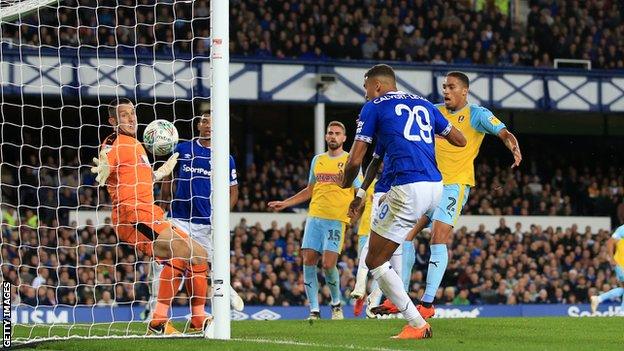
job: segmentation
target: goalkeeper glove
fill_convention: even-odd
[[[153,172],[155,181],[158,181],[162,179],[172,173],[176,165],[179,154],[179,153],[176,152],[160,167],[155,171]]]
[[[107,154],[109,150],[103,148],[99,154],[99,158],[93,158],[93,162],[96,164],[91,169],[91,173],[97,174],[95,179],[99,184],[101,186],[105,185],[106,181],[109,176],[110,172],[110,166],[108,160]]]

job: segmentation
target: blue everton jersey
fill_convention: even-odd
[[[450,131],[452,126],[435,106],[427,100],[419,96],[402,92],[392,92],[367,102],[363,107],[360,113],[355,140],[371,143],[375,137],[381,149],[386,150],[387,160],[394,174],[392,185],[399,185],[423,181],[441,181],[442,177],[437,167],[434,149],[435,138],[434,134],[447,135]]]
[[[383,168],[381,173],[375,185],[374,189],[374,193],[385,193],[389,191],[393,181],[393,171],[389,161],[385,154],[385,150],[382,149],[380,144],[377,142],[376,148],[374,154],[380,157],[383,157]]]
[[[210,224],[211,208],[211,167],[210,163],[211,159],[211,148],[202,146],[197,139],[178,144],[175,150],[179,155],[177,169],[175,173],[175,183],[176,187],[171,206],[171,217],[189,220],[194,223],[201,224]],[[230,155],[230,185],[237,185],[237,177],[234,159]]]

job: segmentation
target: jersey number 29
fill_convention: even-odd
[[[404,136],[407,140],[414,141],[423,141],[426,143],[432,143],[433,140],[432,135],[432,129],[429,112],[424,106],[415,106],[412,108],[404,104],[398,104],[395,108],[395,112],[398,116],[402,116],[403,112],[407,112],[408,116],[404,131]],[[419,127],[419,134],[411,134],[411,130],[414,122],[415,119]]]

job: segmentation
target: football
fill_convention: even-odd
[[[173,123],[163,119],[157,119],[148,124],[143,134],[143,141],[147,150],[157,156],[161,156],[169,154],[174,150],[178,142],[178,132]]]

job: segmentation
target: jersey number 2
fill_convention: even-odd
[[[395,112],[397,116],[401,116],[404,112],[408,112],[408,118],[404,130],[404,136],[407,140],[414,141],[423,141],[426,143],[432,143],[433,140],[432,135],[432,127],[430,121],[429,111],[422,106],[415,106],[412,108],[404,104],[398,104],[395,108]],[[418,135],[411,134],[411,130],[414,122],[415,119],[420,129]]]

